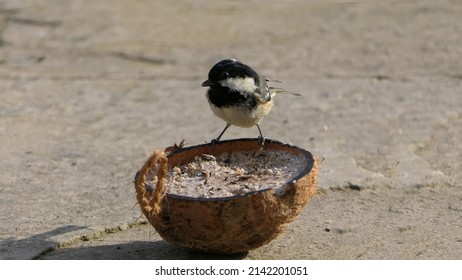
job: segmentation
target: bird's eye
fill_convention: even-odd
[[[229,73],[228,72],[224,72],[221,74],[221,78],[223,79],[227,79],[229,77]]]

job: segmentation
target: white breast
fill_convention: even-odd
[[[259,104],[256,109],[250,110],[244,107],[222,107],[220,108],[215,106],[209,102],[211,108],[214,114],[228,123],[235,126],[244,127],[251,127],[259,123],[262,118],[268,114],[274,102],[270,101],[265,103]]]

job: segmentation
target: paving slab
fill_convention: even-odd
[[[134,175],[153,150],[186,140],[187,145],[206,143],[222,130],[224,123],[212,115],[200,86],[211,66],[221,58],[235,57],[249,64],[267,76],[283,80],[286,88],[301,93],[301,97],[277,96],[272,112],[260,123],[266,137],[293,144],[312,151],[321,162],[318,183],[319,193],[283,236],[261,248],[243,255],[226,257],[257,259],[462,259],[460,235],[462,199],[462,51],[460,40],[462,36],[461,5],[456,1],[406,3],[290,1],[286,3],[253,1],[245,3],[196,1],[67,1],[47,1],[5,0],[0,3],[0,217],[0,259],[185,259],[224,258],[191,253],[163,242],[141,215],[132,181]],[[224,138],[257,137],[257,130],[231,127]]]
[[[459,233],[462,225],[461,215],[462,205],[458,189],[453,187],[404,188],[383,188],[360,190],[347,189],[327,192],[316,196],[303,213],[283,234],[269,244],[247,253],[230,255],[219,255],[191,252],[165,242],[149,224],[137,224],[125,229],[120,228],[105,232],[84,241],[80,240],[43,255],[40,259],[224,259],[388,259],[459,259],[462,248],[462,239]]]

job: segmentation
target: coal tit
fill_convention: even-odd
[[[212,144],[219,142],[225,131],[232,125],[246,128],[257,126],[259,133],[259,140],[263,146],[265,139],[260,128],[259,123],[269,112],[273,106],[273,102],[272,98],[276,93],[289,92],[283,89],[268,86],[267,82],[280,82],[267,79],[259,75],[249,66],[241,62],[234,59],[224,59],[213,66],[209,72],[207,80],[202,83],[202,87],[209,87],[206,96],[213,113],[227,123],[224,129],[217,138],[212,140]],[[291,93],[295,95],[299,94]]]

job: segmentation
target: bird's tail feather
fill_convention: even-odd
[[[296,96],[301,96],[301,94],[299,93],[288,90],[281,88],[273,87],[269,87],[272,94],[290,94]]]
[[[296,96],[301,96],[301,94],[299,93],[284,89],[285,88],[275,87],[270,86],[269,88],[272,94],[290,94]],[[271,79],[265,77],[265,81],[268,82],[283,83],[283,82],[279,80],[275,80]]]

